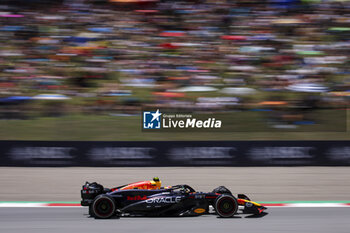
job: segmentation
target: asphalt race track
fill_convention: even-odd
[[[164,232],[168,233],[177,232],[190,232],[213,233],[219,232],[272,233],[282,232],[313,233],[350,233],[350,208],[285,208],[268,208],[268,214],[260,218],[237,217],[225,219],[212,215],[207,215],[196,217],[147,218],[143,217],[123,217],[119,219],[96,220],[93,218],[88,217],[86,208],[77,207],[73,208],[47,208],[0,208],[0,232],[7,233],[23,232],[30,233],[54,233],[63,232],[67,233],[72,232],[96,233],[107,232],[129,232],[127,233],[140,232],[144,233],[153,232]]]
[[[196,189],[203,191],[210,191],[219,184],[227,186],[235,193],[246,193],[258,202],[271,201],[348,201],[350,190],[350,169],[346,167],[304,167],[262,168],[201,167],[173,168],[9,168],[1,167],[0,172],[0,201],[23,201],[27,202],[44,201],[68,201],[79,202],[81,185],[87,180],[100,182],[109,187],[139,180],[149,179],[155,175],[161,177],[165,185],[184,183],[190,184]],[[260,218],[249,218],[245,216],[226,219],[218,218],[214,215],[208,215],[196,217],[166,218],[125,217],[118,219],[96,220],[87,216],[87,208],[77,207],[58,207],[24,208],[18,207],[12,208],[0,207],[0,233],[73,233],[77,232],[90,233],[114,232],[119,233],[160,233],[192,233],[196,232],[205,233],[243,232],[248,233],[278,233],[282,232],[293,233],[350,233],[350,207],[271,207],[267,210],[268,214]]]

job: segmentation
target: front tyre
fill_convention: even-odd
[[[215,201],[214,206],[217,213],[220,217],[227,218],[232,217],[237,212],[238,208],[238,203],[236,198],[230,195],[223,194],[218,197],[217,198]]]
[[[114,215],[115,215],[116,210],[116,206],[114,201],[113,198],[110,197],[106,195],[99,195],[94,201],[92,205],[92,214],[90,214],[96,218],[102,219],[106,219],[111,217]]]

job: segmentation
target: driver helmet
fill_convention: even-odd
[[[154,177],[152,181],[151,182],[152,185],[156,187],[156,189],[160,189],[161,187],[161,182],[159,178],[158,177]]]

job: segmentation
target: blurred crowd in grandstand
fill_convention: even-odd
[[[292,0],[251,0],[135,1],[88,1],[58,1],[54,5],[45,1],[35,0],[23,5],[6,3],[0,4],[0,118],[7,119],[43,116],[57,116],[76,113],[125,115],[139,114],[142,107],[168,108],[199,112],[259,110],[266,111],[282,109],[287,113],[283,117],[302,121],[305,110],[320,108],[346,108],[350,94],[350,1]]]

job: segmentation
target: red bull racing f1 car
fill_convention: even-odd
[[[238,194],[236,198],[228,189],[223,186],[218,187],[211,192],[198,192],[188,185],[184,184],[166,187],[160,187],[160,182],[158,178],[154,178],[154,180],[138,182],[109,189],[95,182],[91,183],[87,182],[83,185],[81,192],[81,206],[89,206],[89,212],[90,216],[101,219],[110,218],[114,216],[195,216],[209,213],[211,205],[215,213],[221,217],[226,218],[234,216],[239,210],[239,206],[243,207],[241,213],[257,215],[262,215],[267,208],[257,203],[252,201],[245,194]]]

